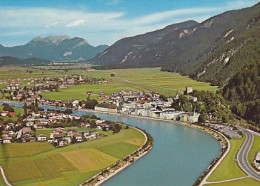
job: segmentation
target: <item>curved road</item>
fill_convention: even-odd
[[[4,180],[5,184],[8,186],[12,186],[12,184],[10,184],[6,177],[3,169],[1,165],[0,167],[0,171]]]
[[[247,156],[250,149],[252,145],[253,141],[253,134],[247,130],[243,128],[240,127],[240,128],[246,135],[246,139],[242,147],[238,153],[237,158],[237,160],[239,165],[242,169],[245,172],[250,176],[254,178],[259,181],[260,181],[260,174],[254,169],[253,169],[248,161]]]

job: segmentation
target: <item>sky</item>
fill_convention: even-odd
[[[95,46],[103,44],[110,45],[120,39],[140,34],[159,29],[171,24],[189,20],[193,20],[201,22],[213,16],[226,11],[231,10],[239,9],[252,6],[260,1],[258,0],[0,0],[0,44],[7,46],[12,46],[25,44],[33,38],[38,36],[45,37],[51,35],[67,35],[71,37],[82,37],[88,40],[90,44]]]

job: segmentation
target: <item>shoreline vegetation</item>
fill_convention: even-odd
[[[195,186],[199,185],[203,182],[206,177],[210,176],[209,172],[210,173],[214,172],[210,170],[214,169],[216,164],[225,157],[226,156],[224,156],[227,151],[229,146],[229,142],[226,140],[228,140],[224,135],[217,131],[205,126],[194,125],[194,124],[177,121],[168,120],[164,119],[155,118],[139,116],[129,115],[116,113],[104,112],[87,109],[81,109],[77,111],[93,112],[96,113],[113,114],[111,115],[126,116],[136,118],[144,119],[148,119],[158,121],[164,121],[173,124],[183,125],[191,128],[199,130],[206,133],[210,135],[214,138],[220,143],[221,147],[220,153],[219,154],[216,158],[212,160],[210,164],[207,168],[197,179],[193,185]],[[122,170],[124,169],[120,169],[120,171]],[[102,183],[105,182],[104,180]]]
[[[153,139],[151,135],[145,131],[137,127],[129,126],[132,128],[139,131],[140,132],[144,135],[145,139],[145,141],[143,145],[134,152],[118,161],[115,164],[111,165],[102,171],[92,177],[84,182],[85,183],[80,184],[80,186],[85,185],[100,185],[108,180],[126,168],[131,165],[138,160],[144,156],[148,153],[149,153],[153,146]]]
[[[122,114],[118,113],[106,112],[98,111],[90,109],[78,109],[77,111],[87,112],[98,113],[109,114],[121,116],[126,116],[136,118],[147,119],[159,121],[164,121],[173,124],[177,124],[182,125],[199,130],[206,133],[210,135],[214,138],[219,142],[221,146],[221,150],[219,155],[214,159],[212,160],[210,164],[204,172],[197,179],[194,184],[195,185],[200,185],[204,179],[208,174],[210,172],[223,156],[227,150],[228,148],[228,144],[229,144],[226,138],[224,138],[222,134],[208,127],[204,126],[194,125],[194,124],[177,121],[168,120],[164,119],[147,117],[130,115]],[[121,164],[123,163],[120,161],[125,161],[124,159],[136,153],[137,160],[147,154],[151,149],[153,145],[153,140],[151,136],[147,133],[141,129],[134,127],[135,128],[142,131],[143,132],[148,135],[151,139],[152,143],[147,144],[147,142],[135,152],[120,160],[114,164],[108,167],[83,183],[80,185],[98,185],[102,183],[100,181],[103,183],[124,169],[133,163],[135,160],[130,163]],[[4,103],[16,103],[21,104],[23,103],[12,101],[1,101]],[[139,150],[143,150],[142,149],[146,151],[141,151],[141,154],[139,154]],[[49,106],[47,105],[38,105],[41,106]],[[99,180],[98,179],[101,175],[101,179]],[[107,175],[106,177],[103,175]],[[65,108],[60,107],[63,109]],[[112,170],[111,172],[109,171]]]

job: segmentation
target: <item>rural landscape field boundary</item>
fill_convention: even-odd
[[[132,128],[139,131],[140,132],[144,135],[145,139],[145,141],[143,145],[134,152],[118,161],[114,164],[108,167],[104,170],[100,172],[84,182],[85,183],[80,184],[80,186],[85,185],[100,185],[108,180],[126,168],[139,159],[146,155],[152,149],[153,145],[153,140],[152,136],[145,131],[141,129],[136,127],[130,126]]]

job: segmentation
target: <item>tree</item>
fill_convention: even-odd
[[[112,129],[110,129],[114,132],[112,133],[116,133],[120,132],[121,128],[121,126],[119,124],[115,123],[116,124],[112,124]]]
[[[11,106],[7,104],[3,104],[3,111],[14,112],[14,110]]]
[[[66,114],[72,114],[73,113],[72,109],[67,109],[63,112]]]
[[[27,112],[27,103],[25,101],[24,105],[23,109],[24,107],[24,113],[23,117],[25,118],[26,117],[28,113]]]
[[[207,120],[207,115],[205,113],[201,113],[198,120],[200,124],[203,123]]]
[[[96,107],[94,106],[98,104],[97,100],[93,99],[94,100],[89,99],[89,96],[86,101],[86,108],[89,109],[93,109]]]
[[[90,127],[92,128],[96,128],[97,126],[95,121],[93,120],[91,120],[90,123]]]

